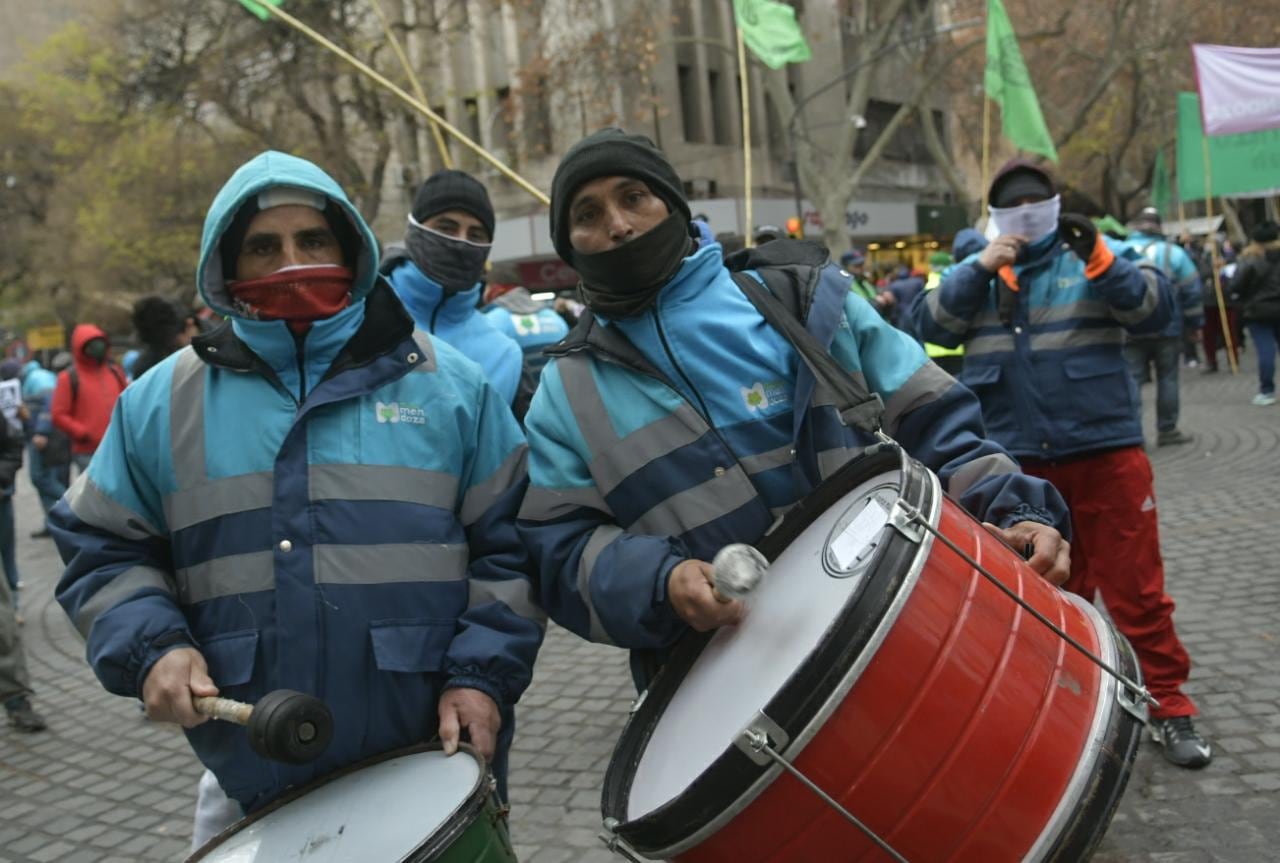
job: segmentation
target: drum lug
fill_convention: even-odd
[[[790,741],[790,737],[783,728],[762,712],[757,712],[748,726],[741,731],[735,740],[735,746],[756,764],[762,766],[768,766],[773,760],[762,750],[769,747],[780,753]]]
[[[626,841],[617,835],[616,831],[620,822],[615,818],[604,818],[603,825],[604,831],[598,837],[604,844],[609,851],[633,863],[646,863]]]
[[[887,522],[905,538],[913,543],[920,544],[924,539],[924,531],[920,524],[924,518],[919,510],[899,500],[897,500]]]
[[[1116,681],[1116,699],[1123,710],[1135,718],[1139,723],[1146,725],[1149,719],[1148,701],[1153,700],[1148,690],[1144,686],[1137,692],[1132,691],[1129,685],[1121,681]]]

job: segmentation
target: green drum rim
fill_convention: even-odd
[[[448,846],[422,858],[423,863],[518,863],[510,840],[505,808],[498,801],[495,794],[491,793],[485,796],[482,807],[472,820]]]

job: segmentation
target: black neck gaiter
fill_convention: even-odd
[[[585,304],[594,312],[611,319],[621,319],[639,315],[653,304],[662,288],[673,278],[692,247],[688,219],[682,213],[674,212],[650,231],[614,249],[594,254],[575,253],[572,265],[581,278],[581,288]]]

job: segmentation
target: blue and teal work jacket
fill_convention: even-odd
[[[709,561],[726,543],[756,543],[777,517],[874,440],[841,422],[833,395],[815,381],[786,338],[769,325],[734,282],[713,242],[690,256],[650,309],[630,319],[608,321],[588,315],[553,352],[525,423],[530,443],[530,486],[520,512],[519,528],[540,567],[543,605],[559,623],[592,640],[638,649],[664,648],[686,631],[667,599],[667,579],[674,565],[690,557]],[[945,488],[971,512],[1000,526],[1033,519],[1069,531],[1066,505],[1050,484],[1021,474],[1015,460],[984,434],[978,403],[971,393],[927,359],[917,342],[881,319],[872,306],[848,290],[848,277],[829,265],[805,270],[817,282],[806,325],[844,367],[885,399],[884,430],[940,475]]]
[[[1204,324],[1204,311],[1203,288],[1198,269],[1188,253],[1178,244],[1169,242],[1161,236],[1146,234],[1140,231],[1132,231],[1124,241],[1164,274],[1170,282],[1170,298],[1174,306],[1165,326],[1158,334],[1136,338],[1180,338],[1184,333],[1198,331]]]
[[[497,330],[516,341],[523,353],[526,366],[535,377],[540,374],[548,359],[542,351],[563,339],[569,332],[569,326],[552,308],[534,301],[525,288],[515,288],[497,298],[482,314]]]
[[[513,522],[525,484],[526,446],[510,411],[473,363],[415,328],[391,289],[377,277],[374,237],[335,183],[308,162],[268,152],[241,168],[216,199],[206,224],[199,276],[206,302],[233,321],[160,363],[123,393],[91,466],[54,510],[49,522],[67,566],[56,597],[86,640],[88,659],[108,691],[137,698],[154,663],[169,650],[189,646],[200,650],[222,695],[249,702],[281,687],[322,698],[335,717],[335,739],[320,760],[300,767],[266,761],[251,751],[242,728],[210,721],[186,732],[196,753],[232,798],[251,811],[299,783],[374,754],[429,739],[436,731],[438,699],[445,688],[470,687],[491,695],[504,715],[498,771],[512,734],[512,707],[528,684],[545,621],[531,594],[527,559]],[[220,271],[218,242],[242,201],[277,184],[316,190],[340,205],[364,240],[350,307],[295,338],[284,322],[235,318]]]
[[[1016,456],[1054,460],[1122,446],[1140,445],[1143,441],[1137,391],[1122,354],[1126,335],[1158,334],[1168,322],[1173,308],[1167,281],[1152,268],[1140,269],[1130,259],[1139,257],[1136,251],[1121,243],[1109,244],[1116,256],[1110,267],[1091,280],[1085,276],[1085,264],[1062,244],[1055,232],[1028,248],[1028,259],[1014,266],[1019,290],[1011,321],[1002,324],[997,307],[997,276],[980,265],[976,254],[949,271],[938,289],[923,294],[911,308],[917,331],[927,340],[944,346],[965,346],[964,368],[959,379],[977,394],[989,434]]]
[[[524,359],[521,349],[514,339],[499,331],[478,309],[482,288],[480,282],[466,290],[446,296],[441,286],[429,277],[409,258],[402,247],[394,246],[389,249],[381,270],[420,329],[444,341],[480,366],[489,382],[510,406],[515,400],[520,386]]]

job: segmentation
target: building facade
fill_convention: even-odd
[[[748,233],[744,202],[741,89],[731,2],[720,0],[553,0],[540,3],[481,0],[450,2],[453,18],[438,19],[450,35],[444,39],[421,26],[422,0],[406,0],[401,4],[410,55],[437,111],[540,188],[547,189],[560,155],[580,137],[608,124],[649,135],[669,156],[684,180],[694,213],[705,213],[716,233]],[[749,65],[754,224],[780,224],[797,213],[791,136],[804,133],[819,141],[838,123],[857,123],[863,127],[849,161],[850,170],[864,157],[903,100],[904,59],[891,57],[878,61],[863,115],[849,117],[847,80],[839,81],[858,61],[857,4],[842,0],[807,0],[797,5],[814,59],[775,73],[752,61]],[[963,223],[963,210],[924,146],[919,131],[910,122],[898,127],[844,217],[851,244],[877,244],[885,256],[916,260]],[[455,143],[449,144],[456,166],[474,172],[488,184],[500,217],[493,259],[528,263],[521,273],[541,272],[571,278],[554,265],[544,208],[534,198]],[[404,229],[400,220],[418,182],[442,164],[427,127],[413,122],[411,132],[402,132],[396,154],[406,157],[386,172],[384,232],[393,238]],[[787,117],[767,92],[765,75],[784,75],[798,111]],[[949,125],[945,100],[930,96],[926,99],[945,142]],[[807,234],[820,234],[820,220],[813,205],[801,200]]]

